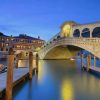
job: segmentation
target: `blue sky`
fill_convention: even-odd
[[[17,35],[23,33],[25,33],[29,35],[34,37],[38,37],[38,35],[43,39],[47,40],[60,31],[60,27],[63,22],[71,20],[75,21],[79,23],[88,23],[100,21],[100,0],[0,0],[0,31],[6,34],[7,35]]]

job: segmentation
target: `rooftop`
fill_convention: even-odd
[[[14,36],[14,38],[18,38],[25,39],[37,40],[41,40],[39,36],[37,37],[39,38],[32,37],[25,34],[21,34],[18,36]]]
[[[40,39],[39,35],[38,38],[32,37],[25,34],[21,34],[18,36],[8,36],[4,34],[1,32],[0,31],[0,36],[7,37],[11,37],[16,38],[25,39],[38,40],[43,40],[41,39]]]
[[[5,35],[1,32],[0,31],[0,36],[9,37],[11,37],[6,35]]]

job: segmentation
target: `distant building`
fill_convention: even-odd
[[[30,50],[34,48],[34,49],[39,48],[40,48],[44,45],[45,41],[40,39],[39,35],[38,38],[33,38],[35,37],[28,36],[25,34],[21,34],[18,36],[10,36],[4,35],[4,34],[0,32],[0,51],[8,51],[10,47],[11,48],[12,47],[15,51],[18,50]]]

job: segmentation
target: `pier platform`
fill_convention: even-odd
[[[14,69],[14,73],[12,74],[14,74],[13,79],[13,86],[17,85],[19,82],[23,80],[27,77],[28,77],[29,72],[29,68],[16,68],[18,69]],[[6,88],[6,82],[7,76],[7,72],[0,74],[0,97],[1,99],[2,95],[4,92]]]

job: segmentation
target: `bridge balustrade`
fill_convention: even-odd
[[[58,44],[62,44],[63,46],[64,43],[69,44],[79,44],[79,45],[83,44],[85,47],[88,43],[88,45],[92,45],[95,44],[93,45],[98,44],[99,41],[100,43],[100,38],[73,38],[75,37],[68,38],[62,37],[64,38],[57,39],[54,41],[50,43],[47,44],[49,45],[47,45],[43,48],[47,48],[46,49],[51,47],[52,46],[56,46]]]

